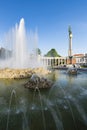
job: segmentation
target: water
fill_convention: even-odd
[[[54,82],[54,84],[52,88],[43,90],[36,90],[38,89],[33,90],[29,90],[25,88],[24,88],[23,84],[27,81],[27,79],[21,80],[0,80],[0,130],[6,130],[6,128],[9,130],[87,130],[87,73],[80,72],[77,76],[73,76],[67,75],[65,70],[63,71],[56,70],[53,72],[53,76],[56,75],[55,81],[50,75],[50,77]],[[8,110],[9,112],[9,117],[8,114]]]
[[[8,130],[9,123],[10,113],[12,101],[12,98],[15,98],[16,101],[16,91],[13,89],[11,93],[10,99],[8,112],[7,121],[6,130]],[[15,106],[16,108],[16,103]]]
[[[43,108],[43,104],[41,95],[40,91],[38,87],[36,87],[34,91],[34,95],[33,100],[34,101],[36,91],[37,91],[39,96],[41,107],[42,114],[43,124],[42,122],[44,130],[46,130],[46,125],[44,113]]]
[[[16,26],[14,33],[15,33],[15,37],[14,40],[15,40],[13,44],[14,44],[14,50],[13,55],[15,62],[14,67],[22,68],[27,66],[27,60],[29,59],[27,47],[27,39],[28,41],[27,37],[25,27],[24,19],[22,18],[20,21],[19,26]]]
[[[33,31],[28,32],[25,27],[25,23],[24,18],[22,18],[19,23],[20,24],[16,24],[15,27],[11,28],[9,32],[5,34],[5,36],[3,40],[2,41],[3,45],[4,45],[3,47],[7,50],[9,50],[12,52],[8,53],[8,51],[5,52],[5,54],[4,53],[0,55],[5,55],[4,57],[6,57],[1,59],[0,60],[0,68],[6,68],[4,67],[13,68],[21,68],[19,69],[24,68],[35,67],[42,66],[42,64],[39,59],[38,56],[37,52],[38,44],[38,34],[37,30],[33,32]],[[0,39],[2,39],[1,37]]]

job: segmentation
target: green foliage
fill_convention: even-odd
[[[41,55],[41,51],[38,47],[37,50],[38,55]]]
[[[45,56],[48,57],[60,57],[60,56],[54,48],[50,50],[50,52],[49,50]]]

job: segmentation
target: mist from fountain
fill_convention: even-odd
[[[7,50],[9,50],[10,47],[12,53],[11,54],[10,58],[9,58],[7,53],[5,53],[6,55],[4,60],[0,60],[0,67],[3,68],[7,67],[10,68],[25,68],[34,67],[41,66],[40,62],[38,61],[37,50],[38,36],[37,31],[34,32],[34,34],[31,30],[30,33],[27,32],[25,26],[25,22],[23,18],[22,18],[19,23],[20,24],[15,24],[17,25],[13,28],[6,34],[3,42],[7,44],[5,44]]]
[[[15,36],[14,51],[13,55],[15,62],[14,67],[16,67],[20,68],[21,66],[21,68],[26,67],[28,59],[29,59],[28,55],[29,55],[27,51],[27,40],[25,27],[24,23],[24,19],[22,18],[20,21],[20,22],[19,26],[16,26],[15,32]]]

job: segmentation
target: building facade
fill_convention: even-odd
[[[42,57],[41,59],[44,65],[49,66],[55,66],[66,65],[67,63],[67,58],[65,57]]]

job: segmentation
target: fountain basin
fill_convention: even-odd
[[[32,74],[36,74],[45,75],[49,73],[50,73],[50,71],[41,67],[42,68],[33,68],[19,69],[12,69],[10,68],[0,69],[0,78],[9,79],[17,79],[28,78],[32,76]]]

